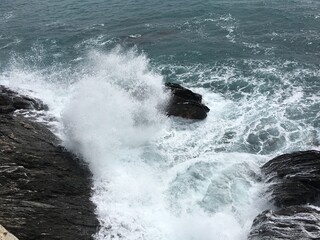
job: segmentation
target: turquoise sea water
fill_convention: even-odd
[[[296,150],[319,149],[320,41],[320,0],[285,0],[173,1],[63,0],[56,1],[40,0],[0,0],[0,83],[43,99],[50,107],[49,117],[42,119],[51,123],[54,131],[61,137],[65,146],[79,154],[88,162],[95,177],[93,197],[102,227],[96,235],[96,239],[200,239],[246,239],[253,218],[261,211],[272,206],[267,203],[263,194],[264,185],[253,176],[259,175],[259,166],[275,155]],[[205,102],[211,109],[207,119],[201,123],[165,118],[156,111],[167,97],[161,86],[164,81],[178,82],[202,94]]]

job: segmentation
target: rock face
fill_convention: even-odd
[[[172,95],[166,110],[168,116],[176,116],[189,119],[199,119],[199,120],[207,118],[207,113],[211,110],[202,103],[202,95],[195,93],[190,90],[185,88],[178,84],[172,83],[166,83],[165,85],[167,89],[171,91]]]
[[[300,204],[313,203],[319,198],[320,190],[320,152],[316,151],[305,151],[301,152],[296,152],[279,156],[271,160],[262,167],[262,171],[267,175],[267,181],[271,183],[269,190],[272,192],[272,197],[275,205],[280,207]]]
[[[302,152],[296,152],[279,156],[271,160],[262,166],[262,171],[266,177],[266,181],[269,185],[268,192],[271,192],[271,199],[276,206],[281,208],[274,212],[270,210],[265,211],[256,217],[253,223],[248,240],[303,240],[320,239],[320,210],[319,206],[320,182],[320,152],[316,151],[304,151]],[[306,205],[306,203],[315,205],[316,206]]]
[[[38,99],[34,99],[29,97],[20,95],[13,91],[1,85],[0,86],[0,114],[9,113],[16,111],[14,110],[23,109],[48,110],[47,109],[49,108],[39,100]]]
[[[248,238],[250,240],[303,240],[320,239],[320,210],[313,207],[305,206],[290,206],[275,212],[267,210],[258,215],[254,220],[250,234]]]
[[[44,125],[29,120],[21,116],[12,114],[12,109],[43,109],[44,105],[40,101],[19,95],[9,90],[8,95],[1,87],[0,116],[0,222],[20,239],[91,239],[98,226],[98,222],[94,213],[94,207],[90,199],[91,188],[90,183],[91,175],[86,166],[68,152],[58,145],[59,141]]]

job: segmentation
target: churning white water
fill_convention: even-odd
[[[165,119],[159,112],[159,108],[167,98],[162,89],[162,78],[148,70],[147,59],[143,56],[137,56],[131,53],[121,54],[112,52],[112,54],[96,56],[99,63],[94,75],[78,83],[76,94],[65,113],[64,120],[68,132],[67,145],[83,155],[90,164],[95,177],[93,201],[98,205],[97,211],[103,226],[97,235],[98,239],[124,238],[133,239],[245,239],[253,218],[260,211],[261,203],[257,204],[258,184],[254,176],[258,170],[257,165],[260,157],[247,154],[229,153],[216,153],[214,139],[224,134],[224,126],[229,105],[233,105],[215,94],[204,93],[206,100],[215,107],[205,122],[192,122],[179,119]]]
[[[41,98],[48,104],[56,132],[63,140],[64,146],[83,157],[88,163],[94,177],[92,201],[97,205],[97,214],[102,227],[96,235],[96,239],[161,240],[245,240],[254,217],[266,207],[266,199],[261,196],[261,183],[259,183],[259,167],[268,157],[259,154],[239,153],[236,148],[242,141],[240,129],[246,128],[255,115],[240,104],[224,98],[220,95],[201,89],[195,89],[202,94],[205,102],[211,109],[206,120],[198,122],[165,117],[161,111],[168,98],[168,93],[164,92],[162,76],[152,70],[145,55],[137,54],[134,50],[125,52],[120,49],[116,49],[108,53],[91,52],[79,68],[86,68],[85,72],[64,70],[45,72],[22,68],[17,64],[0,76],[0,83]]]
[[[222,128],[223,120],[228,103],[215,94],[206,93],[205,98],[216,106],[206,121],[198,123],[176,119],[166,119],[160,110],[169,96],[163,91],[162,77],[150,71],[146,57],[132,52],[123,53],[116,51],[106,55],[96,53],[92,55],[93,73],[78,81],[74,87],[74,94],[64,111],[63,118],[66,134],[66,146],[84,157],[89,163],[94,176],[94,191],[93,200],[96,204],[99,218],[103,226],[97,235],[97,239],[196,239],[200,240],[211,239],[245,239],[253,218],[259,211],[259,205],[255,205],[257,194],[257,185],[255,177],[259,157],[247,154],[229,153],[217,153],[211,144],[213,139],[224,133]]]

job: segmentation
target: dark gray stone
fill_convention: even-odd
[[[189,119],[197,119],[199,120],[207,118],[207,113],[211,110],[207,106],[202,103],[202,95],[195,93],[190,90],[185,88],[178,84],[172,83],[166,83],[165,85],[168,90],[170,90],[172,95],[166,109],[167,116],[176,116]]]
[[[270,183],[269,190],[272,194],[271,195],[272,199],[276,206],[282,207],[285,206],[296,205],[310,203],[314,203],[319,199],[320,187],[320,152],[316,151],[305,151],[301,152],[296,152],[279,156],[271,160],[262,166],[262,172],[266,175],[267,179],[266,181]]]
[[[0,86],[0,114],[4,114],[13,112],[16,110],[23,109],[27,109],[32,110],[30,109],[39,110],[46,110],[49,108],[44,104],[40,101],[40,100],[21,95],[1,85]]]
[[[274,212],[270,210],[265,211],[260,214],[254,219],[250,234],[249,233],[248,240],[303,240],[320,239],[320,211],[314,207],[306,206],[290,206]]]
[[[274,212],[270,210],[266,210],[257,216],[254,221],[248,239],[253,240],[303,240],[320,239],[320,208],[316,207],[319,206],[320,180],[320,152],[311,150],[309,151],[303,151],[286,154],[281,155],[269,161],[261,168],[266,178],[266,182],[269,184],[268,191],[271,195],[271,199],[276,206],[281,208]],[[316,206],[304,205],[308,203],[316,205]]]
[[[39,101],[22,96],[1,87],[1,100],[0,109],[12,109],[7,111],[2,110],[0,116],[0,223],[20,239],[24,240],[39,239],[64,239],[68,240],[81,239],[91,239],[98,226],[98,222],[94,213],[95,207],[90,200],[91,194],[91,174],[86,165],[59,145],[59,140],[43,124],[34,122],[24,117],[10,113],[16,109],[44,109],[44,105]]]

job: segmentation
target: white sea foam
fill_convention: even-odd
[[[297,146],[308,137],[303,135],[306,129],[284,114],[288,106],[303,105],[305,96],[304,89],[297,88],[285,90],[274,96],[280,97],[271,100],[257,90],[253,93],[256,98],[244,97],[237,101],[207,89],[193,88],[203,95],[205,102],[211,109],[206,120],[198,122],[188,121],[177,118],[166,118],[160,112],[168,96],[163,90],[163,80],[160,75],[151,70],[146,56],[135,51],[125,51],[116,49],[108,53],[93,52],[83,57],[79,71],[54,68],[46,71],[29,68],[19,61],[13,61],[12,66],[0,75],[0,83],[43,100],[50,106],[50,115],[55,116],[63,140],[67,147],[83,157],[88,163],[94,175],[94,182],[92,199],[97,206],[97,213],[102,226],[95,239],[164,240],[196,239],[201,240],[245,240],[253,218],[266,207],[266,199],[260,196],[262,186],[256,177],[259,172],[259,166],[270,157],[260,153],[275,154],[287,150],[290,144]],[[186,68],[184,72],[189,75],[194,70],[200,72],[199,84],[209,84],[216,81],[222,81],[229,87],[237,80],[238,69],[227,67],[206,73],[199,66],[195,69]],[[273,66],[268,68],[259,68],[259,74],[279,75],[279,69]],[[274,151],[270,139],[285,137],[284,145],[275,145]],[[266,132],[269,134],[267,140],[254,138]],[[262,84],[252,79],[244,79],[260,88]],[[299,134],[295,141],[290,139],[290,134]],[[181,81],[186,76],[178,75],[177,81]],[[294,74],[307,74],[301,70]],[[280,112],[270,111],[275,109]]]
[[[224,120],[225,125],[221,128],[226,134],[227,139],[223,138],[216,138],[216,142],[212,145],[218,149],[221,147],[227,151],[248,151],[252,153],[277,155],[281,153],[319,147],[319,135],[310,121],[317,121],[317,117],[313,114],[313,109],[317,107],[319,96],[318,92],[310,91],[310,83],[302,81],[306,78],[318,78],[320,75],[318,69],[314,69],[306,67],[299,67],[296,62],[284,61],[286,62],[276,62],[248,60],[245,64],[249,71],[254,72],[254,75],[244,75],[241,69],[237,68],[232,64],[220,64],[216,66],[208,65],[199,65],[178,67],[176,66],[160,66],[160,69],[170,73],[180,81],[187,85],[191,83],[187,79],[197,76],[197,82],[192,82],[191,85],[204,86],[208,89],[223,93],[220,95],[230,100],[226,108],[231,110],[223,112],[226,116]],[[198,88],[198,92],[208,95],[202,88]],[[309,117],[309,124],[305,121]]]
[[[231,103],[215,94],[206,93],[206,100],[215,106],[207,121],[201,123],[185,122],[178,119],[168,120],[159,113],[159,106],[163,105],[167,97],[163,90],[161,76],[150,71],[147,58],[132,52],[123,53],[117,50],[106,55],[98,53],[91,54],[92,73],[76,83],[73,96],[64,113],[63,121],[66,127],[66,146],[84,157],[89,163],[94,176],[94,191],[93,200],[97,205],[97,212],[103,226],[97,235],[97,239],[195,239],[245,239],[253,218],[261,209],[253,204],[260,186],[253,176],[258,170],[257,163],[263,158],[248,154],[217,154],[213,146],[216,137],[221,137],[224,133],[221,120],[226,116],[226,107]]]
[[[9,21],[10,19],[14,17],[14,15],[12,11],[8,11],[10,12],[6,12],[0,15],[0,22],[5,23]]]
[[[92,74],[87,75],[78,81],[74,86],[74,93],[70,102],[64,112],[64,120],[67,135],[66,144],[75,151],[83,155],[89,159],[98,159],[96,160],[88,160],[94,164],[98,161],[105,162],[109,155],[113,153],[118,154],[119,148],[126,147],[135,147],[145,143],[156,132],[164,117],[160,113],[161,108],[167,98],[163,88],[162,78],[154,73],[148,70],[148,63],[146,57],[142,55],[138,55],[133,51],[125,53],[121,53],[119,49],[105,55],[95,52],[91,53],[90,57]],[[96,157],[91,156],[92,152],[96,153]],[[99,170],[99,168],[93,167],[93,171]]]
[[[226,36],[226,37],[230,42],[235,43],[236,41],[236,36],[235,32],[237,28],[238,23],[234,17],[233,18],[231,14],[229,14],[225,16],[221,16],[218,22],[217,21],[217,26],[218,26],[227,31],[228,33]]]

